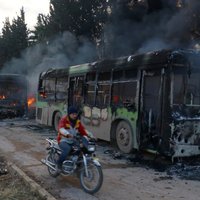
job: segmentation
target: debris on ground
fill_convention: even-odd
[[[4,175],[8,173],[7,166],[6,162],[2,156],[0,156],[0,176]]]
[[[168,169],[167,170],[167,174],[169,175],[176,176],[182,179],[189,180],[193,180],[200,181],[200,163],[197,165],[195,165],[193,166],[181,163],[178,163]]]
[[[45,200],[45,198],[43,198],[39,195],[37,191],[32,191],[31,189],[17,173],[9,166],[8,165],[5,158],[4,157],[0,155],[0,200],[9,200],[13,199],[20,200]]]
[[[160,177],[159,180],[157,179],[154,181],[160,181],[166,179],[170,179],[175,176],[181,179],[190,180],[195,180],[200,181],[200,159],[196,158],[192,163],[192,159],[188,161],[183,162],[185,161],[175,163],[171,163],[171,162],[172,161],[159,158],[159,155],[155,160],[155,157],[146,157],[143,155],[138,153],[130,155],[124,154],[118,151],[111,149],[106,149],[103,153],[108,155],[113,159],[122,159],[127,160],[127,165],[135,167],[135,166],[139,167],[143,167],[147,169],[152,169],[156,171],[157,172],[166,172],[167,176],[163,177]]]
[[[110,154],[110,156],[114,159],[122,159],[124,156],[121,152],[113,150],[107,149],[109,150],[105,150],[104,153],[105,154]]]

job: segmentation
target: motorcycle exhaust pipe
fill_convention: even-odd
[[[41,159],[41,162],[47,166],[54,170],[58,170],[51,165],[53,164],[54,165],[56,164],[52,163],[51,162],[44,159]]]

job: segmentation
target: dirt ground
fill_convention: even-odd
[[[38,191],[32,191],[30,187],[19,176],[7,163],[4,157],[5,156],[0,155],[0,200],[15,200],[45,200],[36,192]]]
[[[46,147],[45,138],[50,137],[55,137],[55,132],[47,127],[37,125],[34,121],[26,120],[6,120],[4,121],[0,121],[0,150],[5,157],[11,162],[15,164],[50,193],[58,200],[112,200],[172,200],[198,200],[200,195],[199,187],[200,189],[200,172],[199,165],[191,166],[183,164],[178,164],[175,166],[161,165],[156,162],[148,161],[142,162],[134,158],[134,156],[118,154],[109,144],[102,142],[98,142],[97,150],[96,154],[102,164],[104,179],[102,187],[99,192],[93,195],[86,194],[80,187],[79,180],[75,177],[68,177],[60,176],[56,178],[53,178],[49,176],[47,168],[39,161],[46,156],[45,145]],[[32,194],[31,198],[24,198],[13,197],[13,199],[20,200],[34,199],[34,194]],[[5,200],[0,193],[0,199]],[[14,181],[14,187],[17,187]]]

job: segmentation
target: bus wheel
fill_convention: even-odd
[[[54,128],[57,132],[58,130],[58,125],[60,120],[62,116],[60,112],[57,112],[54,117]]]
[[[116,132],[116,139],[118,147],[122,152],[126,153],[130,153],[133,148],[133,137],[132,132],[130,126],[127,122],[123,121],[122,121],[117,125]]]

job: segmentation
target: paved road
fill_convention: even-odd
[[[45,151],[46,141],[45,143],[45,138],[52,137],[56,137],[55,131],[51,129],[37,124],[33,121],[23,120],[19,119],[14,121],[12,120],[5,120],[0,122],[0,149],[5,153],[7,157],[24,171],[30,176],[38,182],[58,199],[87,199],[91,200],[96,199],[110,199],[110,195],[112,188],[110,188],[113,183],[106,186],[105,183],[106,179],[110,180],[109,176],[111,175],[106,175],[107,171],[110,171],[110,169],[104,169],[104,176],[108,177],[104,179],[104,184],[100,192],[99,192],[93,196],[86,193],[82,191],[80,187],[79,180],[75,177],[64,177],[62,176],[55,179],[49,176],[47,169],[43,164],[39,161],[46,156]],[[125,161],[121,162],[117,162],[107,155],[104,162],[113,164],[117,166],[122,164],[122,162],[125,167]],[[101,147],[100,155],[102,156],[104,149],[107,149],[107,147]],[[120,195],[119,197],[114,198],[117,199],[121,199]],[[111,158],[111,161],[108,160]],[[108,165],[104,165],[105,167]]]
[[[40,160],[45,157],[45,138],[50,137],[55,137],[55,132],[51,129],[38,125],[33,121],[19,119],[17,120],[10,120],[0,121],[0,151],[4,152],[8,159],[14,163],[34,179],[43,187],[59,200],[69,199],[70,200],[80,200],[84,199],[91,200],[113,200],[134,200],[150,200],[152,199],[157,200],[161,199],[166,200],[180,200],[178,199],[187,200],[185,199],[195,200],[199,199],[200,194],[199,190],[200,182],[196,181],[187,181],[178,179],[175,177],[169,177],[166,173],[156,172],[152,169],[127,165],[127,159],[118,159],[114,160],[109,154],[105,154],[104,152],[110,152],[111,148],[105,145],[98,146],[97,155],[102,163],[103,167],[104,179],[103,185],[100,191],[94,195],[87,194],[81,190],[79,182],[76,177],[65,177],[61,176],[57,178],[50,177],[45,166],[41,164]]]

